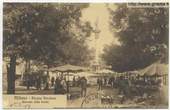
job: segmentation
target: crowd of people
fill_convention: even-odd
[[[53,76],[51,80],[51,85],[54,86],[54,94],[67,94],[65,93],[69,92],[69,84],[68,83],[70,82],[66,81],[66,78],[64,77],[56,77],[56,80]],[[55,79],[55,83],[54,81]]]
[[[31,74],[29,74],[26,76],[25,77],[26,81],[25,79],[25,84],[27,88],[28,91],[31,87],[34,87],[38,90],[44,89],[48,89],[49,87],[49,82],[48,84],[49,80],[49,77],[47,76],[43,76]]]
[[[144,92],[150,91],[153,85],[159,86],[161,82],[160,79],[157,79],[149,77],[130,77],[122,76],[116,77],[110,76],[112,77],[98,77],[96,83],[98,86],[98,90],[103,90],[103,89],[105,86],[118,89],[119,90],[119,94],[123,94],[123,99],[122,97],[121,103],[123,103],[124,102],[126,98],[131,98],[132,94],[134,95],[135,94],[142,96]],[[30,76],[27,76],[27,89],[30,89],[31,86],[35,86],[37,90],[41,90],[43,89],[45,90],[52,89],[54,90],[54,94],[65,94],[69,93],[69,89],[71,86],[74,87],[80,87],[80,93],[81,97],[85,97],[87,93],[87,80],[85,77],[81,77],[75,78],[75,75],[72,80],[73,81],[70,81],[66,80],[66,76],[61,76],[53,77],[49,78],[48,76],[32,75],[28,75]],[[146,88],[147,85],[150,88]],[[135,90],[136,93],[132,93],[135,92],[132,90]]]
[[[140,76],[132,77],[121,76],[117,77],[101,77],[97,78],[97,80],[98,90],[102,90],[105,86],[109,86],[109,87],[118,89],[119,92],[117,92],[123,96],[121,102],[122,104],[125,100],[126,99],[132,99],[132,96],[140,96],[142,97],[145,93],[145,95],[147,94],[148,96],[152,94],[153,92],[158,91],[158,90],[161,85],[161,80],[160,78],[152,77],[148,77]]]
[[[59,76],[53,77],[50,78],[50,77],[46,75],[47,76],[35,75],[36,74],[32,75],[30,74],[26,76],[26,80],[25,84],[27,88],[28,91],[31,87],[35,87],[38,90],[45,90],[52,89],[54,90],[54,94],[64,94],[69,93],[69,87],[71,86],[76,87],[76,86],[81,88],[81,93],[80,93],[82,97],[85,97],[86,96],[87,86],[87,80],[85,77],[81,77],[75,78],[74,76],[72,81],[70,81],[66,80],[66,76],[61,76],[63,75]]]
[[[51,82],[52,86],[54,84],[54,93],[57,94],[64,94],[69,93],[70,89],[68,88],[78,86],[81,88],[81,94],[80,92],[81,96],[81,97],[85,97],[86,96],[87,88],[87,79],[84,77],[80,77],[76,79],[74,78],[76,77],[73,77],[73,81],[67,81],[65,77],[56,77],[55,82],[56,83],[54,83],[54,79],[52,76]],[[69,83],[72,82],[72,84]]]

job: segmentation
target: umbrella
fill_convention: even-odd
[[[114,71],[107,69],[103,69],[96,72],[97,73],[112,73],[110,74],[116,73]]]
[[[158,75],[159,76],[168,74],[168,65],[166,64],[156,63],[154,63],[145,68],[139,71],[139,75],[143,76],[144,75],[149,76]]]
[[[131,74],[136,74],[140,73],[136,70],[132,71],[129,71],[126,73]]]
[[[77,76],[84,77],[89,77],[95,75],[91,72],[79,72],[78,71]]]
[[[68,64],[54,68],[51,69],[51,71],[55,71],[64,72],[73,72],[84,71],[88,70],[88,69],[84,67],[78,66]]]
[[[95,77],[106,76],[113,76],[117,74],[113,71],[108,69],[103,69],[101,70],[100,70],[96,72],[95,72],[93,76]]]

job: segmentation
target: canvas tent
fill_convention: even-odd
[[[148,76],[152,76],[157,75],[158,76],[167,75],[168,73],[168,64],[156,63],[154,63],[150,65],[143,69],[139,71],[139,75],[141,76],[145,76],[143,75]]]

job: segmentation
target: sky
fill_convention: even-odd
[[[103,3],[101,4],[97,3],[99,4],[90,4],[90,6],[82,11],[82,17],[81,19],[85,21],[89,21],[91,23],[92,27],[95,27],[96,20],[98,23],[98,29],[100,30],[99,37],[97,41],[95,41],[95,36],[93,33],[90,37],[90,42],[89,40],[88,44],[90,48],[95,48],[97,51],[97,56],[98,56],[104,51],[102,51],[106,44],[107,45],[108,45],[112,43],[118,43],[118,42],[114,36],[113,31],[112,33],[109,29],[109,17],[110,15],[108,10],[106,6],[107,5]],[[115,9],[115,7],[113,4],[111,5],[112,9]]]

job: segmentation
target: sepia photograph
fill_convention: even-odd
[[[24,96],[32,95],[35,100],[37,95],[42,96],[43,98],[52,100],[54,95],[57,96],[62,95],[66,96],[66,105],[59,108],[119,108],[162,109],[168,109],[168,89],[169,83],[168,74],[169,26],[169,3],[3,3],[3,64],[2,83],[3,95],[12,96],[17,95],[16,99],[24,99]],[[55,99],[59,101],[62,99]]]

